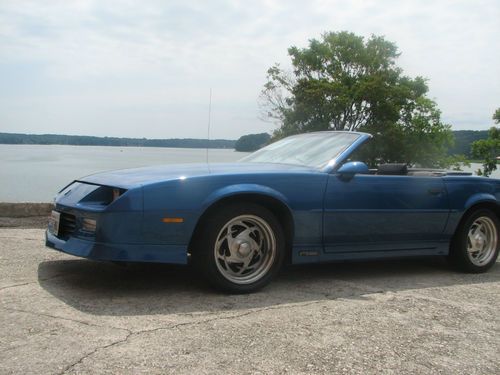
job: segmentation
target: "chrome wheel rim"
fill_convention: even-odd
[[[276,255],[276,239],[273,231],[267,222],[261,218],[253,215],[242,215],[232,219],[226,223],[218,234],[214,249],[215,261],[219,272],[228,280],[237,284],[248,284],[256,282],[266,275],[272,266]]]
[[[484,216],[476,219],[472,224],[469,229],[467,237],[467,251],[470,261],[477,266],[483,266],[491,261],[496,251],[498,238],[497,231],[495,224],[489,217]]]

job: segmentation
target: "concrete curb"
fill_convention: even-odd
[[[20,218],[21,217],[47,216],[49,215],[53,207],[53,203],[0,203],[0,217]]]

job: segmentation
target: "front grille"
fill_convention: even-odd
[[[76,218],[74,215],[66,213],[61,213],[60,219],[59,230],[59,236],[63,237],[68,236],[75,233],[76,231]]]

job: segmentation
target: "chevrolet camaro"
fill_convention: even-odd
[[[381,164],[371,169],[354,155],[372,138],[367,133],[331,131],[292,136],[271,144],[247,156],[237,163],[169,165],[113,171],[91,175],[72,182],[57,194],[46,234],[46,245],[62,252],[95,260],[119,262],[154,262],[180,264],[193,263],[213,286],[226,291],[240,293],[255,291],[269,283],[285,261],[294,264],[414,256],[445,256],[460,270],[476,273],[486,271],[495,264],[499,249],[500,181],[458,172],[411,168],[404,164]]]

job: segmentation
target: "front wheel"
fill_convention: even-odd
[[[495,213],[487,209],[479,209],[469,214],[460,225],[453,239],[450,251],[450,258],[453,264],[463,271],[473,273],[478,273],[485,272],[494,265],[498,256],[500,246],[499,237],[499,222]]]
[[[246,293],[255,291],[268,284],[279,270],[284,258],[284,236],[282,228],[275,216],[264,207],[251,203],[240,203],[226,206],[216,212],[206,220],[201,235],[197,241],[195,251],[193,255],[195,263],[212,285],[227,292],[238,293]]]

